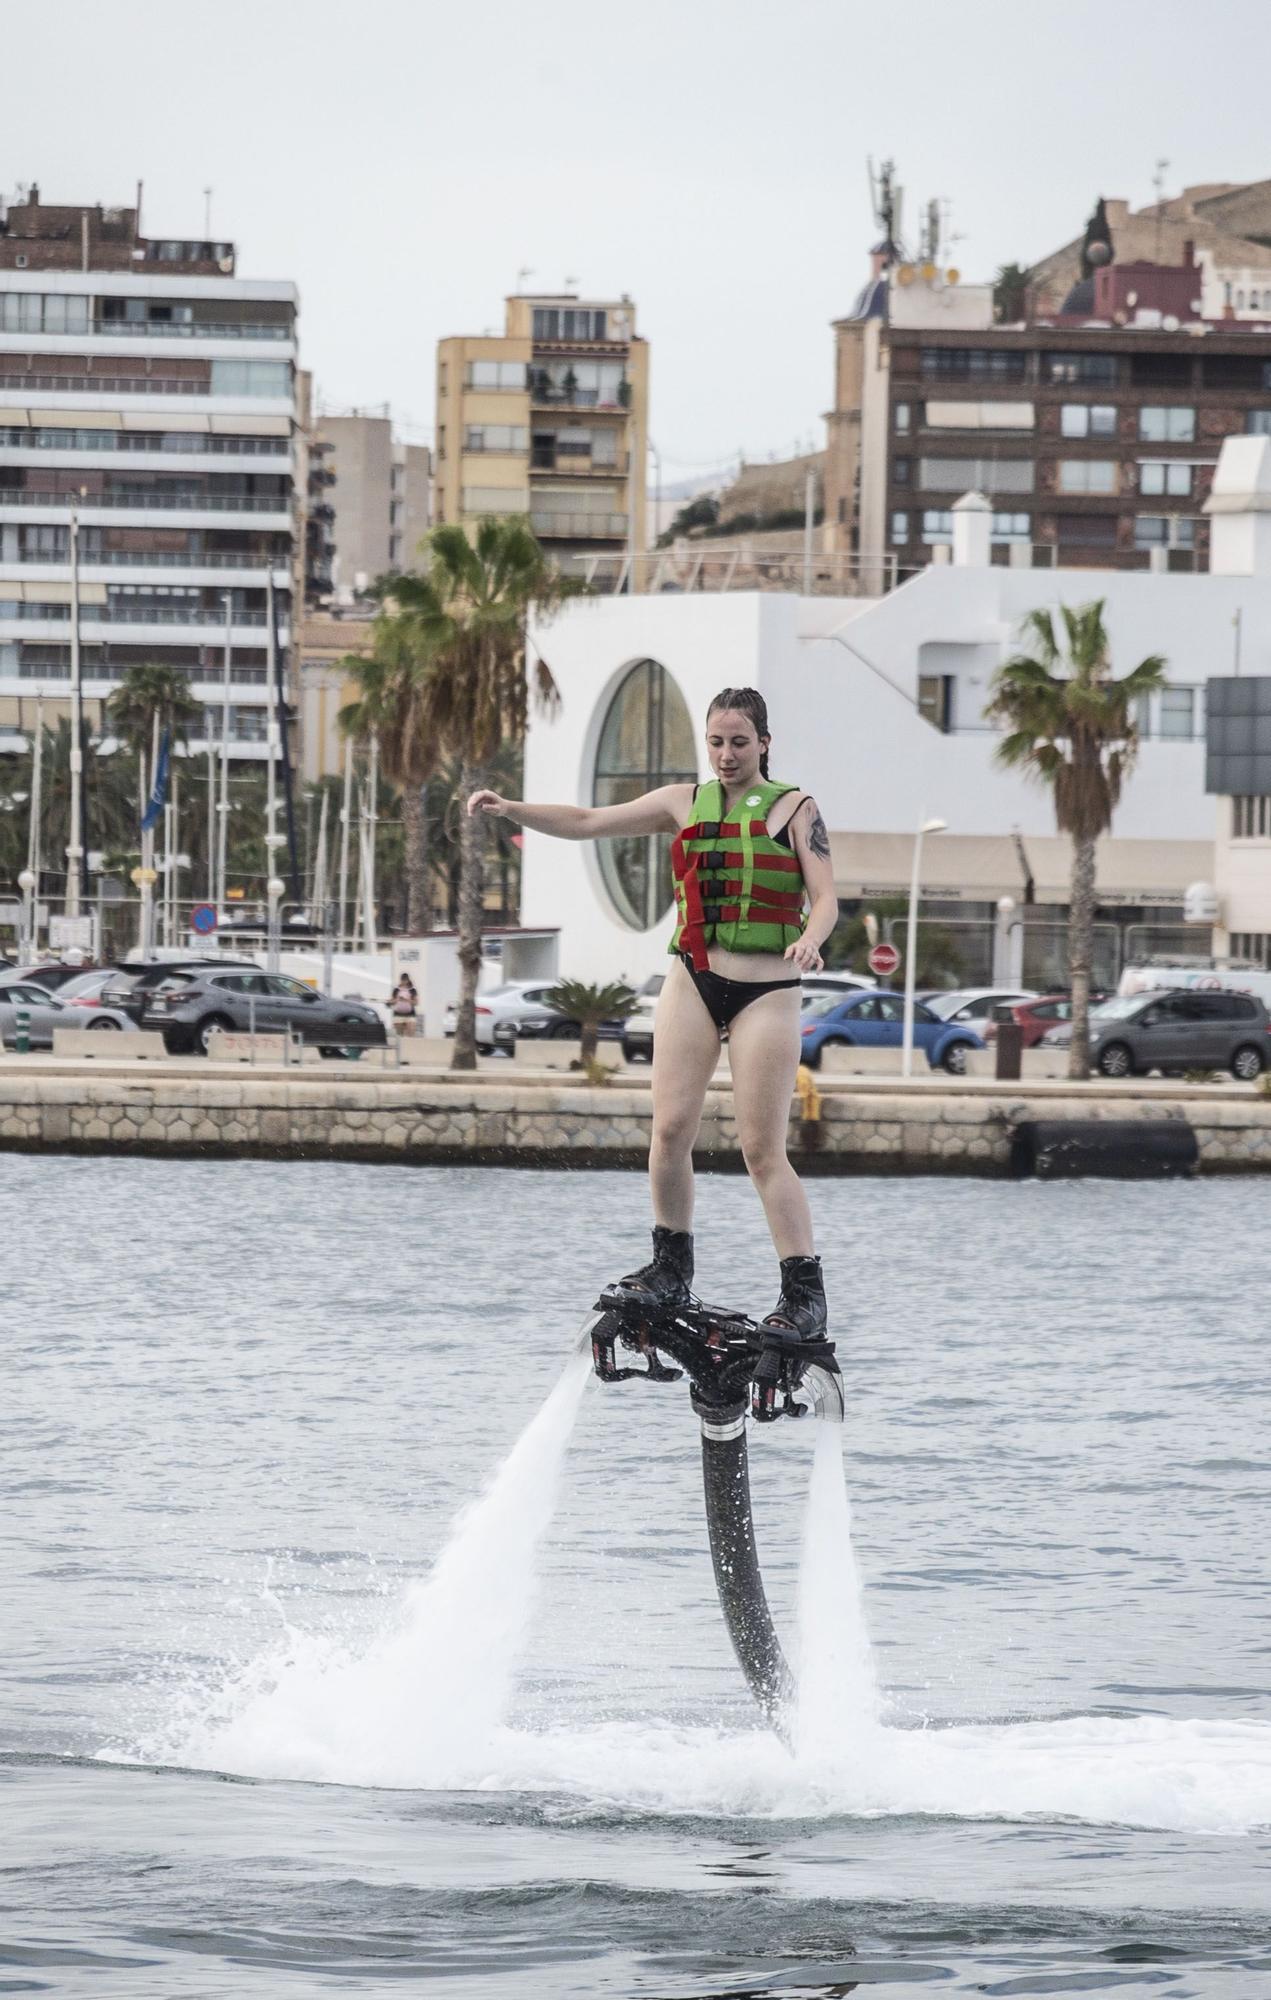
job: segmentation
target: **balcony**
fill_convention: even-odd
[[[0,425],[0,449],[22,453],[45,451],[78,455],[86,451],[117,452],[122,454],[263,456],[291,461],[290,440],[272,437],[224,436],[192,432],[176,433],[115,432],[77,429],[72,422],[62,426],[18,427]],[[74,442],[67,443],[61,432],[69,434]]]
[[[125,567],[138,570],[161,568],[192,570],[235,570],[257,574],[274,573],[275,588],[290,589],[289,553],[273,557],[252,551],[227,553],[222,551],[207,552],[159,550],[113,550],[82,554],[80,566],[82,575],[103,567]],[[14,557],[6,556],[0,559],[0,570],[13,565],[39,567],[54,571],[59,579],[69,576],[69,553],[55,554],[38,551],[21,551]]]
[[[531,526],[536,535],[547,538],[590,539],[606,539],[626,537],[629,517],[624,513],[610,512],[577,512],[531,511]]]
[[[65,393],[86,394],[117,394],[206,397],[212,395],[210,381],[199,381],[186,377],[169,378],[155,375],[119,376],[95,372],[90,375],[16,373],[0,373],[0,390],[34,391],[43,394]]]
[[[126,338],[201,339],[292,340],[295,336],[295,327],[276,323],[158,322],[136,322],[120,319],[97,317],[92,321],[92,334]],[[83,334],[86,328],[68,326],[64,332]]]
[[[549,459],[532,452],[530,463],[531,477],[603,478],[613,481],[626,478],[630,463],[629,456],[624,453],[607,462],[596,461],[587,455],[572,456],[564,451],[558,451],[554,458]]]
[[[568,387],[536,382],[530,390],[531,407],[549,409],[572,408],[594,410],[625,417],[629,410],[629,402],[611,396],[604,390],[579,386]]]
[[[197,607],[136,607],[83,604],[81,608],[81,628],[109,624],[127,626],[161,626],[187,628],[212,628],[221,633],[225,628],[225,612]],[[32,601],[17,601],[0,620],[0,624],[27,622],[39,624],[69,623],[71,612],[69,603],[42,604]],[[236,610],[232,614],[232,629],[265,627],[268,615],[262,610]]]
[[[247,513],[270,513],[282,516],[290,515],[290,495],[229,495],[205,493],[174,494],[167,491],[89,494],[85,496],[20,489],[0,489],[0,508],[30,507],[50,512],[67,513],[77,505],[82,516],[103,510]]]

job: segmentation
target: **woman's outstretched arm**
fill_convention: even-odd
[[[508,799],[490,789],[477,790],[467,800],[467,812],[503,816],[528,829],[564,839],[581,840],[617,835],[678,832],[690,807],[693,788],[686,784],[664,786],[618,806],[584,807],[561,804],[536,804]]]

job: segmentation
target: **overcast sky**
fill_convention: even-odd
[[[501,328],[502,300],[527,265],[530,288],[561,289],[568,275],[586,297],[631,293],[652,349],[652,429],[668,483],[744,451],[753,458],[821,442],[831,383],[831,319],[845,311],[863,281],[872,234],[865,156],[895,158],[910,235],[929,197],[951,203],[952,258],[969,279],[988,278],[1004,260],[1033,261],[1079,231],[1096,195],[1151,201],[1157,159],[1167,157],[1166,186],[1271,176],[1270,9],[1258,0],[808,0],[447,0],[222,0],[198,10],[151,0],[83,0],[21,9],[11,0],[0,11],[5,112],[0,134],[0,186],[37,181],[45,201],[129,204],[142,178],[146,233],[202,236],[208,185],[213,235],[236,240],[241,275],[292,278],[300,285],[302,355],[329,407],[380,404],[431,437],[434,346],[441,335]]]

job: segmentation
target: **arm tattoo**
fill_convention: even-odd
[[[809,847],[814,855],[826,860],[831,859],[831,853],[828,833],[824,820],[814,800],[808,800],[807,838]]]

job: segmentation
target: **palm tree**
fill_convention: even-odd
[[[135,751],[150,752],[157,717],[160,730],[170,729],[174,741],[185,742],[189,727],[203,722],[204,706],[191,695],[189,678],[180,669],[160,663],[145,663],[128,668],[118,686],[105,703],[105,718],[111,730]]]
[[[572,980],[562,980],[546,992],[545,1001],[571,1020],[578,1020],[581,1030],[580,1059],[584,1068],[591,1074],[597,1059],[598,1028],[606,1021],[628,1016],[638,1004],[637,995],[623,981],[599,986]]]
[[[549,670],[541,659],[527,672],[525,627],[529,612],[554,605],[569,592],[522,518],[485,516],[470,534],[458,524],[436,527],[425,540],[426,572],[397,575],[385,585],[387,618],[405,628],[398,642],[417,664],[393,710],[394,726],[413,741],[419,769],[428,776],[447,755],[458,761],[461,800],[480,787],[501,745],[523,740],[530,692],[549,707],[558,697]],[[463,810],[460,819],[459,956],[461,983],[452,1066],[459,1071],[475,1069],[474,1007],[481,952],[485,823]]]
[[[420,725],[419,702],[431,660],[420,622],[390,607],[375,620],[371,656],[347,655],[336,666],[359,689],[358,698],[344,705],[336,719],[342,732],[360,742],[376,738],[381,767],[389,784],[401,792],[407,891],[406,929],[415,936],[431,927],[431,901],[428,891],[426,784],[436,763],[436,752]],[[377,587],[383,597],[403,580],[395,576]]]
[[[1064,656],[1050,610],[1030,612],[1022,628],[1033,647],[1005,661],[995,675],[987,716],[1006,724],[1007,732],[995,755],[1000,764],[1022,770],[1053,788],[1057,826],[1073,843],[1068,937],[1072,1019],[1069,1076],[1077,1081],[1089,1076],[1089,998],[1095,895],[1097,838],[1107,831],[1138,750],[1136,704],[1164,684],[1166,661],[1151,654],[1120,680],[1113,676],[1102,601],[1076,608],[1059,607],[1068,648]]]

